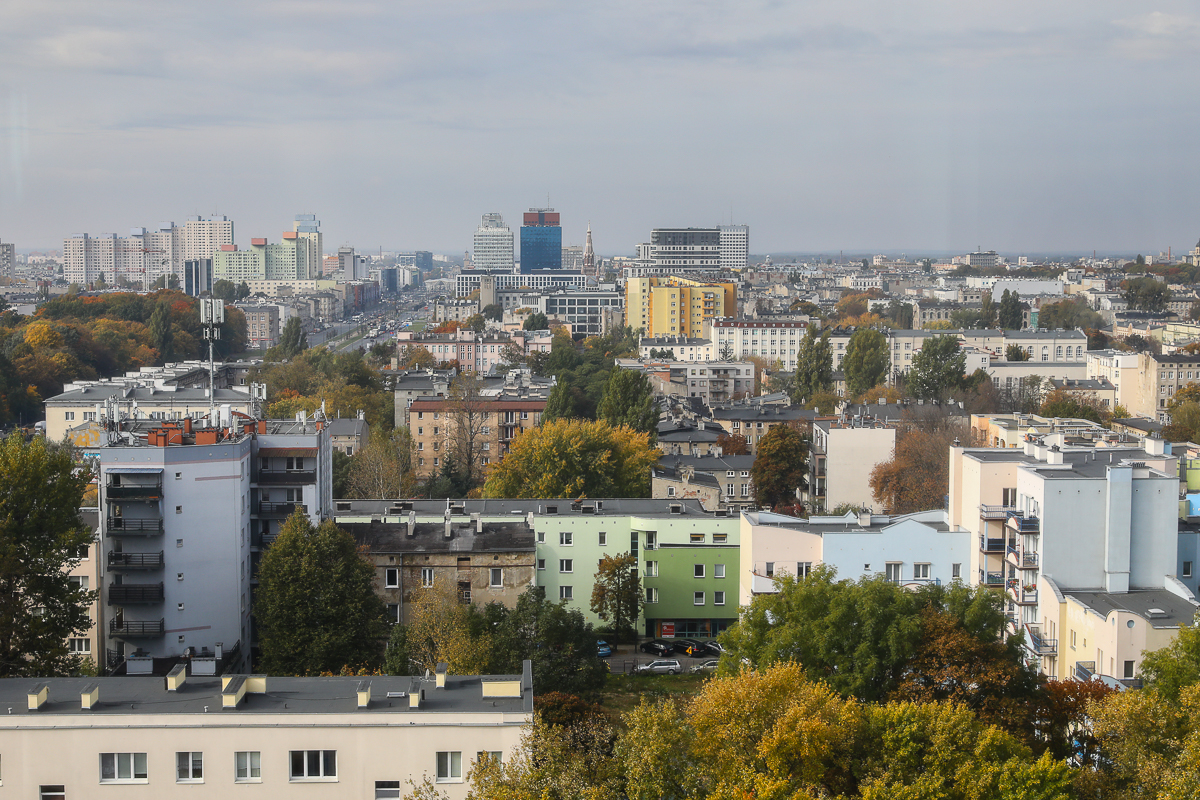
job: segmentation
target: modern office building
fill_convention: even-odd
[[[182,288],[188,296],[198,297],[205,293],[211,294],[213,287],[213,267],[211,258],[199,258],[184,260]]]
[[[16,263],[15,244],[0,242],[0,275],[10,278],[15,278],[15,269]]]
[[[569,270],[573,271],[577,270],[582,271],[583,267],[584,253],[584,247],[577,245],[571,245],[562,247],[561,264],[561,268],[565,270]]]
[[[474,234],[473,245],[473,269],[512,271],[514,267],[514,236],[512,231],[503,221],[502,214],[493,212],[483,215],[481,223]]]
[[[429,251],[414,251],[397,254],[397,266],[422,272],[427,272],[433,269],[433,254]]]
[[[323,268],[323,235],[319,228],[320,222],[313,214],[297,214],[294,221],[293,231],[299,237],[307,240],[305,274],[305,279],[316,279],[321,277]]]
[[[745,270],[748,265],[748,247],[749,227],[745,225],[719,226],[719,238],[720,266],[727,270]]]
[[[531,208],[523,216],[523,224],[521,230],[520,268],[522,273],[529,273],[546,270],[555,271],[562,270],[562,231],[560,225],[560,214],[552,209]]]
[[[543,270],[531,273],[515,273],[511,271],[487,271],[475,269],[461,271],[455,278],[455,293],[457,297],[466,297],[479,288],[486,277],[492,279],[492,287],[495,292],[512,289],[523,288],[538,290],[573,287],[582,289],[588,283],[584,273],[558,270]]]

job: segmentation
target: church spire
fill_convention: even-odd
[[[592,234],[589,221],[588,225],[583,255],[583,274],[591,276],[596,276],[595,260],[592,239]]]

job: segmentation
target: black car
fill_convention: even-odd
[[[644,653],[654,654],[660,656],[667,656],[671,655],[675,652],[674,643],[659,639],[646,642],[639,646],[639,650]]]
[[[704,651],[707,653],[718,657],[726,651],[721,644],[715,640],[711,640],[704,643]]]
[[[682,638],[680,639],[674,639],[672,642],[676,652],[689,656],[696,656],[701,655],[704,651],[704,647],[702,643],[693,639]]]

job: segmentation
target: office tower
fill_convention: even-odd
[[[6,243],[0,242],[0,274],[11,279],[15,278],[15,266],[16,262],[15,245],[12,243]]]
[[[719,240],[720,264],[723,269],[734,270],[744,270],[748,264],[748,225],[729,225],[727,226],[719,226]]]
[[[578,245],[572,245],[561,248],[561,268],[564,270],[581,270],[583,265],[583,247]]]
[[[307,253],[308,254],[305,279],[317,279],[322,275],[323,243],[323,235],[319,229],[320,221],[316,219],[314,214],[297,214],[295,218],[293,230],[298,236],[308,240]]]
[[[532,208],[523,215],[523,225],[521,229],[521,254],[520,265],[522,274],[543,270],[562,270],[562,231],[559,225],[560,215],[552,209],[542,209]]]
[[[503,221],[500,213],[489,213],[483,215],[481,224],[474,234],[472,266],[476,269],[501,269],[511,271],[514,267],[514,236],[512,231]]]
[[[409,252],[399,253],[397,257],[397,266],[415,269],[420,272],[427,272],[433,269],[433,254],[429,251],[415,251]]]
[[[586,275],[593,276],[597,276],[591,229],[589,222],[587,230],[585,245],[584,244],[582,271]]]
[[[207,292],[211,294],[213,281],[213,267],[211,258],[203,259],[189,259],[184,261],[184,271],[183,290],[187,295],[197,297]]]
[[[356,259],[353,247],[343,246],[338,248],[339,269],[342,271],[344,280],[351,280],[355,278],[355,265]]]

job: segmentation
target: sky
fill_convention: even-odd
[[[231,216],[239,244],[262,235],[275,242],[297,213],[317,213],[329,252],[346,243],[361,251],[418,249],[462,255],[483,213],[498,211],[515,230],[525,209],[549,204],[561,213],[565,244],[582,244],[589,222],[600,255],[630,255],[652,228],[748,224],[752,252],[972,252],[1186,252],[1200,237],[1200,6],[1192,2],[885,0],[609,0],[587,4],[557,0],[290,0],[3,0],[0,7],[0,239],[26,249],[56,248],[71,234],[116,232],[213,213]]]

